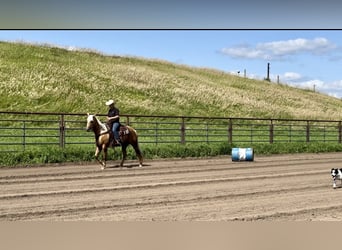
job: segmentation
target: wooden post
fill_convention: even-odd
[[[181,126],[181,144],[185,144],[185,119],[186,118],[182,117]]]
[[[307,121],[306,130],[306,141],[307,143],[310,142],[310,126],[309,122],[311,121]]]
[[[64,148],[65,146],[65,123],[64,116],[62,113],[60,116],[60,121],[59,128],[60,134],[59,139],[60,139],[59,143],[60,147]]]
[[[232,119],[229,119],[228,132],[228,143],[231,145],[233,141],[233,128]]]
[[[271,118],[271,122],[269,128],[270,129],[269,132],[270,136],[269,140],[270,144],[272,144],[274,140],[274,128],[273,121]]]
[[[342,122],[340,121],[339,120],[338,127],[338,143],[341,143],[342,141]]]
[[[268,63],[267,66],[267,75],[266,80],[269,81],[270,81],[270,63]]]
[[[23,142],[22,140],[23,147],[23,151],[25,151],[26,145],[26,123],[27,122],[23,121]]]

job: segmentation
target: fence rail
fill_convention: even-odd
[[[227,143],[231,144],[246,143],[270,143],[313,142],[329,142],[342,143],[342,122],[337,120],[315,120],[248,118],[214,117],[157,116],[122,114],[121,122],[132,126],[138,131],[140,144],[156,144],[175,143],[179,144],[194,143]],[[79,146],[94,145],[94,135],[85,131],[86,121],[86,114],[78,113],[55,113],[33,112],[12,112],[0,111],[0,152],[25,150],[30,147],[47,146],[55,146],[64,148],[73,145]],[[105,120],[105,115],[98,115],[101,120]]]

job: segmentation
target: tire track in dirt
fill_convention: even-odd
[[[231,194],[214,196],[204,197],[199,197],[187,199],[180,199],[164,201],[150,202],[145,202],[129,204],[106,205],[104,206],[89,206],[73,208],[70,208],[62,210],[49,210],[33,212],[25,213],[17,213],[1,214],[0,219],[4,218],[11,220],[17,220],[21,218],[25,218],[45,216],[52,216],[56,214],[60,216],[64,214],[65,215],[76,214],[82,212],[88,212],[94,210],[98,212],[101,210],[113,209],[114,210],[121,209],[125,209],[144,206],[149,207],[153,207],[163,205],[174,205],[188,203],[195,203],[207,201],[212,201],[224,199],[229,199],[242,197],[247,196],[257,196],[275,193],[284,192],[289,192],[305,190],[311,187],[302,187],[297,189],[286,189],[270,191],[255,192],[238,194]],[[271,216],[260,216],[254,219],[267,218]],[[311,188],[314,189],[319,189],[323,186],[316,187]],[[249,219],[247,218],[243,220],[252,220],[253,218]]]
[[[137,173],[126,173],[122,174],[118,173],[119,172],[104,175],[102,174],[98,174],[98,171],[91,170],[93,171],[83,171],[75,173],[59,173],[43,174],[23,175],[19,175],[13,176],[11,175],[0,177],[0,185],[20,184],[27,183],[43,182],[47,182],[70,181],[85,180],[96,179],[117,178],[137,176]],[[150,176],[175,174],[179,174],[207,172],[212,172],[232,170],[242,170],[236,167],[226,167],[226,162],[219,168],[213,167],[206,169],[199,169],[198,166],[192,166],[196,169],[174,170],[170,170],[166,171],[161,168],[154,168],[152,173],[148,168],[148,172],[143,170],[139,173],[139,176]],[[242,169],[246,170],[250,170],[263,169],[270,168],[274,170],[281,167],[295,165],[293,166],[304,165],[311,165],[313,162],[308,162],[302,163],[296,162],[298,163],[285,163],[267,166],[263,165],[246,166]],[[339,163],[341,159],[327,159],[324,163]]]
[[[274,175],[263,175],[251,177],[240,177],[230,178],[206,179],[187,181],[179,181],[159,183],[148,184],[132,185],[121,186],[115,187],[109,187],[89,189],[69,190],[58,191],[44,192],[34,192],[21,194],[7,195],[1,195],[0,200],[9,199],[13,199],[25,197],[44,196],[49,196],[64,195],[78,193],[92,193],[96,192],[99,193],[101,192],[116,191],[134,189],[140,189],[138,190],[156,188],[171,186],[188,186],[198,184],[218,183],[225,182],[229,182],[244,181],[266,179],[270,178],[275,179],[303,176],[318,175],[322,174],[322,171],[315,171],[310,173],[306,172],[293,174],[292,173],[288,174]]]
[[[98,169],[93,169],[94,165],[90,165],[93,170],[82,170],[79,166],[75,169],[70,166],[59,169],[59,167],[52,167],[50,171],[58,169],[51,173],[32,174],[32,169],[40,170],[45,167],[29,168],[19,173],[9,174],[23,169],[1,169],[0,174],[0,184],[4,183],[4,181],[9,180],[48,177],[59,177],[77,175],[91,175],[99,173]],[[188,160],[182,161],[178,160],[173,162],[173,166],[172,165],[165,168],[164,166],[158,167],[153,167],[151,172],[150,168],[141,168],[139,175],[150,174],[169,174],[164,169],[178,173],[176,172],[192,171],[196,172],[201,171],[215,171],[222,168],[215,168],[217,166],[224,167],[226,170],[231,169],[236,169],[236,167],[230,164],[229,159],[225,158],[225,162],[215,162],[215,167],[211,165],[207,166],[214,160],[208,160],[204,162],[199,161],[194,164],[186,164]],[[289,158],[285,159],[274,157],[274,160],[267,160],[272,157],[267,157],[262,161],[247,162],[233,163],[236,164],[245,164],[243,169],[271,168],[295,165],[309,165],[313,163],[317,163],[317,159],[295,159]],[[319,158],[326,163],[338,163],[342,160],[337,157],[323,157]],[[128,177],[136,174],[127,173],[121,173],[117,172],[115,175],[111,175],[111,177]],[[171,168],[178,165],[182,165],[186,170],[173,170]],[[108,168],[109,169],[119,168],[117,164]],[[163,163],[168,161],[161,161],[157,164],[163,165]],[[199,169],[200,166],[208,169]],[[274,165],[268,163],[273,161]],[[87,178],[94,178],[93,175]],[[133,163],[131,167],[135,166]],[[247,166],[252,165],[254,166]]]

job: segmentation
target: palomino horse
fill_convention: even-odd
[[[95,157],[98,162],[102,165],[102,169],[106,169],[107,152],[109,147],[114,147],[110,144],[113,138],[113,132],[109,129],[107,129],[106,125],[100,122],[96,116],[88,114],[87,121],[87,131],[93,131],[95,135],[96,148]],[[119,135],[120,135],[122,151],[122,160],[119,167],[122,167],[127,155],[126,149],[128,145],[132,145],[134,149],[139,160],[139,167],[142,167],[143,158],[138,144],[138,137],[136,131],[132,127],[128,126],[122,126],[121,124]],[[103,151],[102,161],[100,161],[98,157],[101,151]]]

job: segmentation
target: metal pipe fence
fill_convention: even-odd
[[[270,143],[313,142],[342,143],[342,121],[326,120],[311,120],[243,118],[207,117],[161,116],[133,115],[123,114],[120,121],[135,128],[138,132],[140,144],[151,144],[155,145],[166,144],[209,143],[227,143],[231,144],[246,143]],[[94,146],[94,134],[86,131],[86,114],[78,113],[54,113],[32,112],[4,112],[0,113],[0,152],[15,152],[37,147],[59,147],[64,148],[72,146],[82,147],[89,146]],[[98,115],[99,119],[105,121],[105,115]]]

